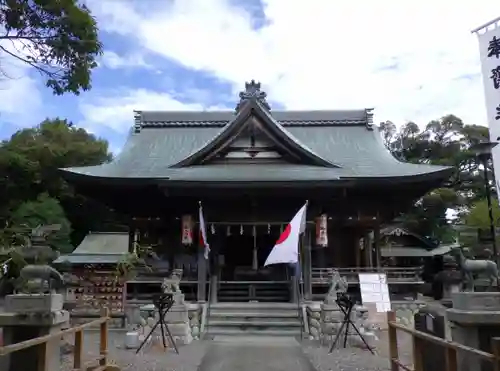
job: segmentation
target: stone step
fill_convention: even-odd
[[[225,295],[237,295],[241,294],[244,295],[248,295],[249,291],[250,290],[223,289],[225,290],[218,290],[218,294],[220,295],[224,294]],[[271,289],[267,289],[269,290],[259,290],[257,294],[260,295],[269,294],[288,295],[289,291],[287,290]]]
[[[209,323],[208,333],[209,335],[240,336],[242,335],[247,336],[290,336],[294,337],[300,335],[300,328],[276,328],[254,329],[256,328],[248,329],[231,328],[220,326],[212,326],[211,327]]]
[[[210,308],[209,314],[210,318],[229,318],[233,319],[238,318],[298,318],[298,311],[296,310],[266,311],[255,309],[250,311],[240,310],[232,310],[224,309]]]
[[[219,295],[219,301],[222,302],[227,302],[236,303],[234,302],[247,303],[248,301],[248,295],[234,296],[228,296],[224,297]],[[258,299],[260,303],[264,302],[271,303],[288,301],[288,296],[259,296]]]
[[[274,310],[297,310],[298,306],[297,303],[271,302],[273,303],[252,302],[240,303],[230,302],[225,303],[216,303],[210,304],[210,309],[240,309],[247,310],[251,309]]]
[[[209,319],[209,326],[223,327],[281,327],[297,327],[301,324],[299,318],[273,318],[269,319],[251,318],[253,319],[245,318],[234,318],[226,320],[216,319]]]

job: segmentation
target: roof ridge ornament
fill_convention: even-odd
[[[245,82],[245,90],[239,93],[240,100],[235,109],[236,112],[238,112],[246,101],[255,100],[261,104],[265,108],[268,110],[272,110],[270,106],[266,100],[267,96],[266,92],[260,90],[261,88],[261,83],[256,81],[252,79],[250,82]]]
[[[373,114],[374,108],[367,108],[365,109],[366,119],[366,126],[368,130],[372,130],[374,129],[373,120],[374,112]]]
[[[142,127],[142,111],[138,110],[135,110],[133,111],[134,115],[134,124],[133,129],[135,133],[139,133],[141,131]]]

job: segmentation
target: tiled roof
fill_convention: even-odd
[[[210,111],[206,112],[200,111],[138,111],[136,114],[136,123],[135,127],[137,131],[146,128],[181,127],[209,127],[220,128],[225,126],[234,119],[235,113],[231,111]],[[370,109],[364,110],[312,111],[271,111],[272,117],[278,122],[285,127],[304,126],[327,126],[338,125],[342,126],[357,125],[365,125],[370,128],[372,124],[372,114]]]

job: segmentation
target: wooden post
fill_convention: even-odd
[[[397,362],[399,358],[398,354],[397,333],[397,329],[391,325],[396,321],[396,313],[390,310],[387,314],[388,327],[389,349],[390,361],[391,371],[399,371],[399,367]]]
[[[496,337],[491,339],[492,353],[493,354],[495,358],[493,362],[493,370],[496,371],[500,371],[500,337]]]
[[[414,371],[423,371],[423,340],[419,338],[412,334],[413,346],[413,359]]]
[[[302,261],[303,265],[304,294],[304,301],[312,301],[312,287],[311,276],[312,272],[311,249],[311,235],[312,237],[311,229],[306,227],[305,235],[303,239],[304,242],[302,247],[303,257]]]
[[[108,325],[109,319],[107,319],[107,320],[100,324],[100,354],[102,357],[99,362],[100,366],[104,366],[107,365],[107,357],[108,349],[107,351],[108,343]],[[109,318],[109,309],[107,308],[103,308],[101,312],[101,316],[104,317]]]
[[[457,353],[456,349],[449,347],[445,349],[446,365],[446,371],[457,371],[458,369],[457,357]]]
[[[36,346],[37,347],[38,357],[38,362],[37,371],[49,371],[49,368],[47,356],[47,341]]]
[[[82,364],[83,344],[83,331],[79,331],[75,332],[74,353],[74,364],[73,368],[78,370],[82,368]]]

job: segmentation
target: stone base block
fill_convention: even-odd
[[[13,313],[23,313],[46,312],[54,312],[63,310],[64,298],[62,294],[15,294],[13,295],[7,295],[5,299],[5,311]]]
[[[456,292],[451,294],[452,303],[455,310],[472,311],[500,311],[500,292]]]
[[[168,328],[172,336],[177,344],[187,344],[191,343],[193,339],[190,326],[187,324],[168,324]],[[161,327],[157,327],[154,333],[155,338],[161,337]],[[151,330],[145,329],[145,336]],[[165,337],[169,333],[164,329]]]
[[[184,305],[174,305],[170,310],[167,314],[166,312],[165,321],[168,323],[189,323],[189,317],[187,307]]]

